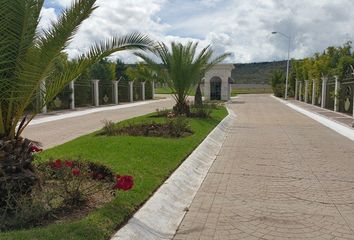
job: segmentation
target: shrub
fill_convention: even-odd
[[[192,133],[191,126],[190,128],[189,121],[184,117],[178,117],[174,118],[168,119],[167,124],[169,128],[169,135],[173,137],[181,137],[185,135],[185,133]]]
[[[107,120],[103,120],[104,125],[102,131],[103,131],[105,135],[112,136],[116,135],[116,131],[117,129],[116,125],[113,121]]]
[[[273,91],[275,96],[279,97],[283,97],[284,96],[285,88],[285,77],[282,71],[278,70],[279,71],[273,71],[271,80],[270,81]]]
[[[97,172],[96,168],[92,168],[93,164],[90,164],[78,161],[63,161],[59,159],[40,166],[41,170],[42,185],[47,185],[45,187],[50,195],[56,195],[56,202],[68,206],[75,206],[87,201],[90,197],[99,192],[104,193],[104,189],[110,189],[109,185],[112,185],[114,181],[113,173],[111,171],[107,172]],[[98,178],[98,174],[103,177]]]
[[[273,89],[274,95],[277,97],[284,97],[285,87],[285,85],[283,84],[278,84],[274,86]]]
[[[203,105],[199,106],[195,106],[191,108],[191,112],[190,116],[192,117],[203,118],[209,118],[211,114],[212,110],[212,106],[206,105]]]
[[[37,172],[40,180],[38,185],[34,187],[30,193],[19,197],[14,195],[9,192],[6,197],[8,204],[0,209],[0,230],[9,230],[35,226],[52,221],[60,215],[66,216],[71,214],[73,210],[85,206],[96,207],[100,203],[105,203],[111,200],[115,195],[117,190],[127,191],[133,187],[134,183],[132,176],[116,176],[107,166],[87,162],[63,160],[57,159],[57,160],[37,165]],[[96,200],[100,201],[97,204]]]
[[[174,113],[169,112],[166,119],[164,123],[158,123],[154,121],[147,123],[138,123],[140,124],[129,123],[129,125],[122,126],[120,127],[111,122],[106,122],[107,126],[103,128],[100,134],[102,135],[113,136],[123,135],[136,136],[162,137],[171,137],[175,138],[182,137],[189,135],[193,133],[186,118],[180,116],[176,117]]]
[[[156,114],[153,116],[158,117],[167,117],[167,116],[170,112],[170,110],[163,108],[165,109],[156,109]]]

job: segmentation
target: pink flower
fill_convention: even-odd
[[[72,169],[72,174],[75,176],[79,176],[80,174],[80,169],[76,168]]]
[[[58,159],[54,161],[52,165],[52,166],[54,169],[58,169],[62,168],[62,161],[59,159]]]
[[[132,176],[119,176],[119,174],[116,178],[116,184],[114,185],[114,189],[117,189],[125,191],[130,190],[134,185],[134,181]]]
[[[69,168],[72,168],[73,166],[73,161],[65,161],[65,166]]]
[[[30,152],[35,153],[41,152],[44,150],[34,145],[33,144],[30,148]]]

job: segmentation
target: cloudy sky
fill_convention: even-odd
[[[286,59],[288,43],[286,39],[280,35],[272,35],[271,31],[278,31],[291,36],[291,57],[298,58],[310,56],[316,52],[321,51],[330,45],[341,45],[346,41],[354,39],[354,0],[348,0],[211,0],[97,0],[98,9],[94,13],[81,27],[77,35],[67,50],[71,57],[86,50],[90,42],[102,40],[110,36],[126,34],[135,31],[148,34],[154,39],[166,42],[173,41],[185,42],[190,40],[199,41],[201,46],[212,44],[217,53],[231,52],[232,56],[226,61],[236,63],[268,61]],[[60,10],[70,4],[73,0],[45,0],[45,8],[43,9],[41,26],[45,28],[60,15]],[[118,56],[128,62],[133,62],[137,59],[130,54],[125,53]]]

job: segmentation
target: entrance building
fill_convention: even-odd
[[[201,86],[203,91],[205,100],[226,100],[224,101],[230,100],[231,94],[231,85],[233,82],[231,77],[231,73],[234,68],[234,64],[220,64],[215,66],[210,70],[206,73]]]

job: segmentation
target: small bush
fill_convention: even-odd
[[[113,127],[104,127],[102,130],[101,135],[114,136],[123,135],[136,136],[159,137],[170,137],[175,138],[187,136],[193,133],[189,125],[188,120],[184,117],[177,117],[172,113],[170,111],[164,123],[158,123],[154,121],[147,123],[138,123],[140,124],[130,123],[129,125],[120,127],[115,125],[112,123],[106,123]]]
[[[167,121],[167,124],[169,128],[169,135],[173,137],[181,137],[185,135],[185,133],[192,133],[192,132],[191,128],[187,119],[183,117],[178,117],[176,118],[172,118]]]
[[[155,113],[154,117],[167,117],[170,112],[170,110],[163,108],[165,109],[156,109],[156,115]]]
[[[285,85],[283,84],[278,84],[274,86],[273,89],[274,95],[277,97],[284,97],[285,89]]]
[[[214,106],[204,105],[203,105],[199,107],[195,107],[195,106],[191,108],[191,112],[190,116],[192,117],[203,118],[209,118],[213,109]]]
[[[103,120],[104,125],[103,127],[103,131],[106,135],[113,136],[115,134],[116,130],[116,126],[114,122],[112,121],[107,120]]]
[[[0,209],[0,230],[11,230],[37,226],[52,222],[61,216],[66,218],[72,214],[75,209],[79,209],[81,214],[85,213],[85,206],[89,209],[94,208],[110,201],[115,195],[117,190],[130,190],[134,185],[132,176],[117,176],[108,168],[103,165],[79,161],[63,161],[57,158],[57,160],[37,165],[36,168],[40,180],[38,185],[34,187],[30,193],[20,197],[12,195],[10,190],[6,197],[8,204]],[[17,204],[13,205],[14,201]]]

